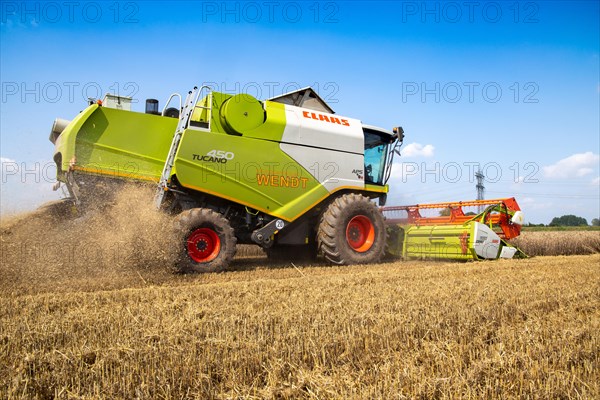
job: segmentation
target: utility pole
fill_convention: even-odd
[[[485,177],[480,168],[478,170],[475,174],[475,176],[477,180],[476,188],[477,192],[477,200],[484,200],[484,194],[485,188],[483,182],[483,181]],[[478,206],[478,213],[480,213],[484,210],[482,205]]]

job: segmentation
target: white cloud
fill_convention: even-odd
[[[564,179],[584,176],[593,172],[595,168],[597,168],[600,162],[600,156],[591,152],[587,152],[583,153],[574,154],[566,158],[559,160],[556,164],[542,167],[545,177],[550,178]]]
[[[4,157],[0,157],[0,169],[2,180],[1,179],[2,184],[7,182],[8,177],[18,174],[19,169],[19,165],[15,160],[8,158]]]
[[[594,178],[591,182],[592,185],[595,186],[600,186],[600,177],[595,177],[597,178]]]
[[[417,143],[410,143],[402,148],[401,152],[403,157],[432,157],[434,154],[434,146],[430,144],[424,145]]]
[[[3,157],[0,157],[0,164],[9,163],[13,163],[17,162],[15,160]]]

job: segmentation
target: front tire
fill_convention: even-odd
[[[226,218],[213,210],[202,208],[194,208],[183,212],[176,217],[175,224],[176,229],[180,236],[179,240],[180,248],[177,266],[181,272],[190,272],[201,273],[222,271],[228,267],[235,254],[237,241],[233,229]]]
[[[362,195],[353,193],[343,195],[335,199],[322,214],[318,234],[319,247],[326,259],[335,264],[365,264],[379,262],[384,254],[386,241],[386,230],[383,216],[376,205],[368,198]]]

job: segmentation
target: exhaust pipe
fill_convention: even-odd
[[[159,104],[158,100],[154,99],[146,99],[146,106],[145,111],[147,114],[160,115],[160,114],[159,110],[158,112]]]

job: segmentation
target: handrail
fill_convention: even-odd
[[[206,129],[210,130],[211,121],[212,117],[212,88],[207,85],[203,85],[197,92],[193,101],[192,111],[189,116],[187,123],[186,121],[186,126],[192,129],[197,129],[202,130]],[[191,118],[196,108],[208,110],[207,120],[208,128],[200,128],[194,127],[190,125]],[[198,101],[204,89],[208,89],[207,97],[208,97],[207,101],[208,105],[204,106],[198,106]]]
[[[182,110],[182,96],[178,93],[172,93],[165,104],[165,105],[163,108],[161,115],[164,116],[165,116],[166,111],[171,101],[175,96],[179,97],[179,107],[178,109],[180,113]]]

